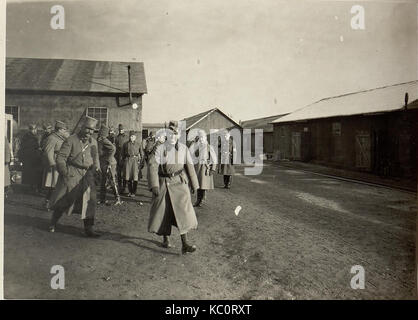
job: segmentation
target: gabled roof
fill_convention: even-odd
[[[183,121],[186,121],[186,130],[188,130],[197,124],[211,114],[215,112],[219,113],[233,123],[239,128],[242,128],[241,125],[228,116],[219,109],[218,108],[214,108],[209,110],[190,117],[183,119]]]
[[[409,104],[418,99],[418,80],[409,82],[362,91],[323,99],[305,107],[297,110],[272,122],[279,123],[333,117],[380,113],[400,110],[404,108],[405,102],[405,94],[408,93],[409,97]]]
[[[145,77],[144,66],[142,62],[93,61],[85,60],[57,59],[19,58],[6,58],[6,90],[28,90],[51,91],[85,92],[106,93],[126,93],[129,91],[127,66],[131,65],[131,93],[142,94],[147,93],[147,89]]]
[[[273,132],[273,126],[272,122],[283,116],[287,115],[289,113],[287,113],[283,114],[260,118],[249,120],[243,121],[242,120],[241,125],[245,130],[245,128],[254,129],[263,129],[263,132]]]

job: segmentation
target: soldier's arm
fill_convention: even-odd
[[[156,156],[157,158],[156,154],[152,154],[149,159],[148,169],[149,171],[149,177],[148,184],[149,190],[152,190],[154,187],[159,189],[159,177],[158,172],[159,164],[157,161]]]
[[[195,190],[199,189],[199,184],[195,170],[192,158],[190,153],[188,149],[186,147],[186,161],[185,166],[186,172],[188,176],[192,189]]]
[[[68,175],[68,171],[67,162],[72,149],[72,144],[69,139],[68,139],[63,142],[63,143],[57,155],[56,162],[57,170],[59,174],[65,177]]]
[[[210,144],[209,146],[210,162],[211,166],[211,170],[216,171],[218,160],[217,154],[216,153],[214,149]]]

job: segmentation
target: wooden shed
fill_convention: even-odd
[[[339,168],[376,173],[383,176],[402,177],[416,179],[417,169],[416,151],[418,120],[418,80],[324,99],[298,110],[273,122],[274,126],[274,148],[280,159],[308,161],[319,164]]]
[[[205,130],[208,135],[210,134],[210,130],[214,130],[229,129],[227,130],[235,129],[239,130],[242,139],[242,129],[241,125],[234,120],[219,109],[218,108],[214,108],[209,110],[181,120],[186,122],[186,130],[187,134],[191,129],[200,129]]]
[[[102,124],[117,127],[121,123],[129,130],[142,131],[142,95],[147,93],[147,89],[143,63],[135,62],[95,61],[63,59],[6,58],[6,114],[12,114],[20,129],[26,129],[30,123],[35,123],[39,126],[46,124],[53,125],[56,120],[66,121],[70,129],[74,128],[82,115],[86,114],[99,120],[98,127]]]

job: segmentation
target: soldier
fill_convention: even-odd
[[[59,173],[57,185],[52,198],[54,202],[51,201],[51,207],[54,211],[51,219],[50,228],[50,232],[55,232],[56,225],[63,213],[65,212],[69,215],[74,211],[80,210],[81,216],[84,222],[85,234],[89,237],[96,237],[100,235],[93,231],[94,220],[96,209],[96,176],[100,171],[100,165],[98,161],[97,150],[97,142],[92,137],[97,121],[96,119],[86,116],[79,132],[70,136],[69,138],[65,140],[56,158],[57,169]]]
[[[129,192],[128,196],[134,198],[136,194],[138,181],[141,177],[140,169],[143,157],[143,153],[142,146],[140,142],[136,140],[136,135],[135,131],[130,131],[129,136],[129,141],[124,144],[122,152],[123,164],[123,178],[128,185]]]
[[[117,163],[114,156],[116,151],[116,146],[108,139],[109,133],[109,128],[102,126],[99,131],[98,141],[98,152],[102,176],[101,179],[101,183],[99,204],[103,203],[109,205],[108,201],[106,199],[106,183],[109,183],[113,191],[115,197],[115,201],[114,205],[118,205],[122,204],[116,181],[116,167]]]
[[[214,190],[214,184],[213,175],[216,171],[217,156],[215,151],[211,145],[208,142],[206,134],[204,130],[199,130],[198,135],[196,138],[197,141],[192,143],[190,147],[190,152],[196,156],[198,162],[195,166],[197,176],[199,183],[199,188],[197,191],[197,200],[194,206],[197,207],[201,207],[203,203],[206,199],[206,194],[207,190]]]
[[[48,136],[52,133],[52,129],[53,129],[51,125],[49,124],[45,124],[44,126],[43,124],[44,133],[43,133],[41,138],[40,145],[42,149],[44,148],[44,144]]]
[[[123,145],[127,142],[129,141],[129,137],[125,132],[124,128],[122,124],[119,124],[119,133],[116,137],[115,139],[116,151],[115,156],[117,163],[117,172],[118,186],[120,191],[120,195],[125,193],[126,186],[126,182],[123,178],[123,160],[122,153]]]
[[[67,131],[67,127],[65,123],[58,120],[55,125],[55,131],[52,133],[45,139],[43,149],[43,161],[44,165],[43,180],[43,186],[47,188],[47,193],[45,201],[45,206],[48,211],[51,198],[52,193],[57,183],[58,179],[58,172],[56,168],[56,158],[59,151],[63,143],[68,136]]]
[[[39,193],[42,180],[42,158],[40,145],[40,141],[39,137],[37,133],[37,128],[36,124],[30,124],[29,127],[29,132],[24,135],[21,141],[19,152],[19,159],[23,162],[22,183],[28,185],[34,193]]]
[[[232,177],[235,173],[235,170],[233,162],[236,157],[236,152],[237,152],[235,143],[232,139],[230,134],[228,130],[225,130],[224,137],[219,144],[219,148],[220,158],[219,156],[220,163],[218,167],[219,168],[218,173],[224,176],[224,188],[231,189]]]
[[[189,185],[190,183],[193,193],[197,190],[199,186],[190,153],[186,146],[178,142],[178,127],[177,122],[170,121],[169,126],[170,131],[167,134],[167,140],[165,144],[157,148],[154,155],[153,153],[149,160],[149,164],[150,178],[149,185],[153,195],[148,228],[148,231],[163,236],[163,247],[167,248],[171,247],[169,237],[171,234],[172,225],[176,226],[179,230],[182,242],[182,254],[196,251],[196,246],[188,244],[187,239],[187,234],[189,230],[197,228],[197,218],[191,200]]]
[[[108,138],[111,143],[114,144],[115,144],[116,140],[116,138],[115,131],[113,126],[110,126],[109,129],[109,134]]]

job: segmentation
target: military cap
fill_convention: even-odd
[[[98,120],[95,119],[91,117],[87,116],[85,116],[83,126],[89,129],[90,129],[94,130],[96,127]]]

